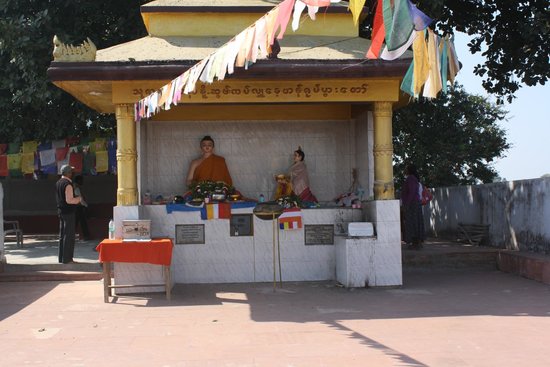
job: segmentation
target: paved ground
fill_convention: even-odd
[[[55,236],[25,236],[23,248],[18,248],[14,241],[8,241],[4,243],[6,259],[8,264],[26,265],[47,264],[58,264],[58,242]],[[76,240],[75,247],[74,260],[81,263],[96,263],[98,259],[98,255],[94,250],[100,240],[81,241]]]
[[[102,281],[53,282],[0,282],[0,366],[311,366],[550,366],[550,286],[493,270],[424,270],[404,273],[404,287],[392,289],[344,289],[330,282],[312,283],[285,283],[283,289],[274,290],[267,284],[176,285],[171,303],[161,293],[115,298],[109,303],[103,303]],[[54,254],[40,257],[8,249],[8,259],[23,261],[56,261],[55,246],[37,243],[33,247]],[[97,258],[92,242],[77,244],[77,260],[95,262]]]

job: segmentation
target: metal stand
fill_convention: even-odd
[[[281,262],[280,249],[279,232],[277,224],[278,220],[273,212],[272,224],[273,222],[273,284],[274,292],[276,289],[276,261],[278,262],[279,274],[279,284],[282,289],[282,271]],[[277,248],[277,254],[275,253]]]

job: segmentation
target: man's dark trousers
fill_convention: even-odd
[[[75,213],[62,214],[59,214],[60,225],[59,236],[59,263],[67,263],[73,261],[74,250],[75,240]]]

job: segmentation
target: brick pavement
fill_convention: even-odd
[[[116,298],[110,303],[103,303],[101,281],[58,282],[0,282],[0,366],[344,366],[550,366],[550,286],[493,270],[440,270],[404,273],[404,287],[393,289],[343,289],[330,282],[286,284],[276,292],[266,284],[176,285],[171,302],[166,301],[163,294]]]

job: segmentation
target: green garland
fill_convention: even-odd
[[[276,200],[276,203],[286,209],[296,207],[301,207],[302,203],[299,197],[293,193],[291,195],[285,196],[282,197]]]
[[[193,183],[189,186],[193,200],[203,200],[208,197],[210,197],[214,194],[223,194],[227,197],[235,192],[234,186],[229,185],[222,181],[201,181]]]

